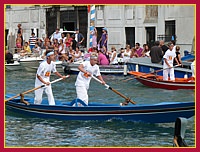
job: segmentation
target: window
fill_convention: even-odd
[[[10,9],[11,7],[11,5],[6,5],[6,9]]]
[[[175,21],[176,20],[171,20],[173,21],[165,21],[165,41],[176,40],[176,32],[175,34],[176,29],[175,26],[176,28]]]

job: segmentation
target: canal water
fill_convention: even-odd
[[[154,124],[125,121],[116,120],[100,121],[66,121],[46,119],[34,118],[27,117],[6,111],[5,122],[5,146],[8,147],[79,147],[77,146],[86,147],[171,147],[173,144],[174,123],[164,123]],[[103,75],[105,82],[112,87],[130,98],[137,103],[156,103],[168,101],[183,101],[194,101],[195,99],[194,90],[178,90],[174,91],[161,89],[155,89],[146,87],[135,80],[124,81],[130,78],[130,76],[123,76]],[[23,70],[18,71],[5,72],[5,92],[11,94],[17,94],[25,91],[34,88],[35,73],[29,73]],[[90,85],[89,94],[89,102],[96,101],[102,103],[119,103],[125,100],[119,96],[106,88],[94,80],[92,80]],[[53,93],[56,100],[67,101],[72,101],[76,96],[75,88],[74,84],[76,79],[76,75],[71,75],[69,79],[52,84]],[[195,121],[193,116],[186,127],[185,140],[188,145],[194,147],[195,145]],[[28,93],[26,97],[34,97],[34,93]],[[51,79],[52,81],[58,78],[52,74]],[[47,98],[44,92],[43,98]]]

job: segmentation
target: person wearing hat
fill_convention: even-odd
[[[52,72],[59,77],[60,77],[64,79],[66,78],[66,76],[62,76],[59,72],[57,72],[56,68],[56,64],[53,62],[55,58],[54,53],[53,51],[47,51],[46,54],[46,60],[44,60],[39,66],[36,75],[35,83],[35,87],[41,86],[42,85],[46,85],[46,87],[41,88],[37,90],[35,90],[35,93],[34,104],[41,104],[42,100],[43,91],[45,91],[47,95],[48,99],[49,105],[55,105],[55,103],[54,99],[50,82],[50,78],[51,72]]]
[[[100,43],[100,48],[104,48],[102,47],[105,46],[107,50],[107,43],[108,39],[107,28],[103,27],[105,28],[102,28],[102,35],[98,43],[99,45]]]
[[[76,30],[75,39],[77,43],[77,46],[81,46],[84,40],[84,36],[80,33],[79,34],[79,29],[77,28],[76,27],[75,32]]]
[[[88,104],[88,95],[87,91],[88,91],[91,78],[91,75],[94,75],[98,77],[102,82],[102,84],[106,84],[105,83],[100,73],[100,70],[98,64],[97,66],[98,59],[98,55],[95,53],[91,53],[89,62],[88,60],[79,65],[78,68],[80,71],[77,77],[75,84],[76,88],[77,98],[82,100],[87,106]]]

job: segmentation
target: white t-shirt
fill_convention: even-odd
[[[111,60],[113,57],[115,53],[116,55],[114,59],[110,64],[117,64],[118,63],[117,59],[117,55],[116,51],[113,51],[111,56]]]
[[[171,51],[168,49],[163,57],[163,58],[168,60],[167,61],[171,67],[172,65],[173,67],[173,63],[174,59],[176,56],[175,52],[173,50]],[[165,62],[164,60],[163,68],[168,68],[168,66]]]
[[[61,39],[62,39],[60,31],[59,33],[54,33],[53,38],[53,39],[57,39],[59,41]]]
[[[80,71],[77,77],[75,84],[75,86],[84,86],[88,89],[89,89],[89,85],[90,83],[91,77],[88,77],[88,78],[84,76],[84,73]],[[85,70],[93,75],[99,76],[101,75],[100,72],[99,66],[95,64],[93,67],[90,63],[90,61],[86,61],[82,63],[83,66]]]
[[[176,52],[176,46],[175,44],[172,50],[174,52]]]
[[[51,72],[57,72],[56,68],[56,64],[55,63],[51,61],[51,62],[49,65],[46,60],[45,60],[41,62],[39,66],[37,71],[37,75],[38,75],[46,82],[50,82],[50,78]],[[42,85],[44,84],[37,78],[37,77],[36,75],[35,85],[36,87]]]
[[[128,53],[126,49],[124,53],[122,53],[122,54],[124,62],[127,62],[130,58],[131,54],[131,50],[128,51]]]

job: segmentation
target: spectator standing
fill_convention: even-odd
[[[56,39],[59,41],[61,38],[62,40],[61,32],[60,34],[58,27],[53,35],[53,40]]]
[[[154,63],[161,63],[163,54],[161,47],[159,47],[159,41],[155,41],[155,46],[152,47],[150,51],[151,62]]]
[[[23,29],[21,28],[21,24],[18,24],[17,26],[18,28],[17,35],[18,33],[21,38],[21,46],[23,46]]]
[[[108,37],[107,28],[103,27],[105,28],[102,28],[102,34],[100,39],[98,43],[99,45],[100,43],[100,48],[103,48],[104,45],[107,50],[107,45]]]
[[[141,57],[142,55],[142,51],[144,50],[140,47],[140,43],[136,43],[135,46],[137,55],[139,56],[137,57]]]
[[[95,47],[96,49],[97,45],[97,31],[95,27],[94,26],[94,30],[92,32],[91,30],[92,40],[92,47]]]
[[[163,56],[165,53],[169,48],[164,44],[164,40],[161,40],[160,42],[160,46],[163,52]]]
[[[64,47],[65,53],[67,51],[65,42],[66,38],[64,33],[61,34],[63,45],[64,43]]]
[[[82,46],[82,44],[84,40],[84,36],[80,33],[78,28],[76,28],[75,41],[76,39],[77,45],[78,46]]]
[[[180,46],[176,46],[176,50],[175,54],[176,52],[176,57],[179,63],[182,64],[180,52],[179,53],[180,49]],[[174,64],[175,65],[176,65],[175,61]],[[183,65],[182,66],[183,68]]]
[[[172,51],[175,52],[176,52],[176,42],[173,40],[170,41],[173,45],[174,46]]]
[[[69,33],[68,32],[65,40],[66,50],[67,51],[68,51],[70,46],[72,45],[72,39]],[[74,48],[74,50],[75,50],[75,49]]]
[[[35,45],[37,38],[35,35],[34,31],[31,35],[31,37],[29,39],[29,45],[31,50],[32,52],[32,50],[35,46]]]
[[[77,43],[75,39],[75,35],[72,35],[72,39],[71,44],[73,50],[75,50],[77,45]]]
[[[17,53],[19,53],[20,52],[22,48],[21,41],[22,41],[21,38],[20,34],[17,34],[16,43]]]

